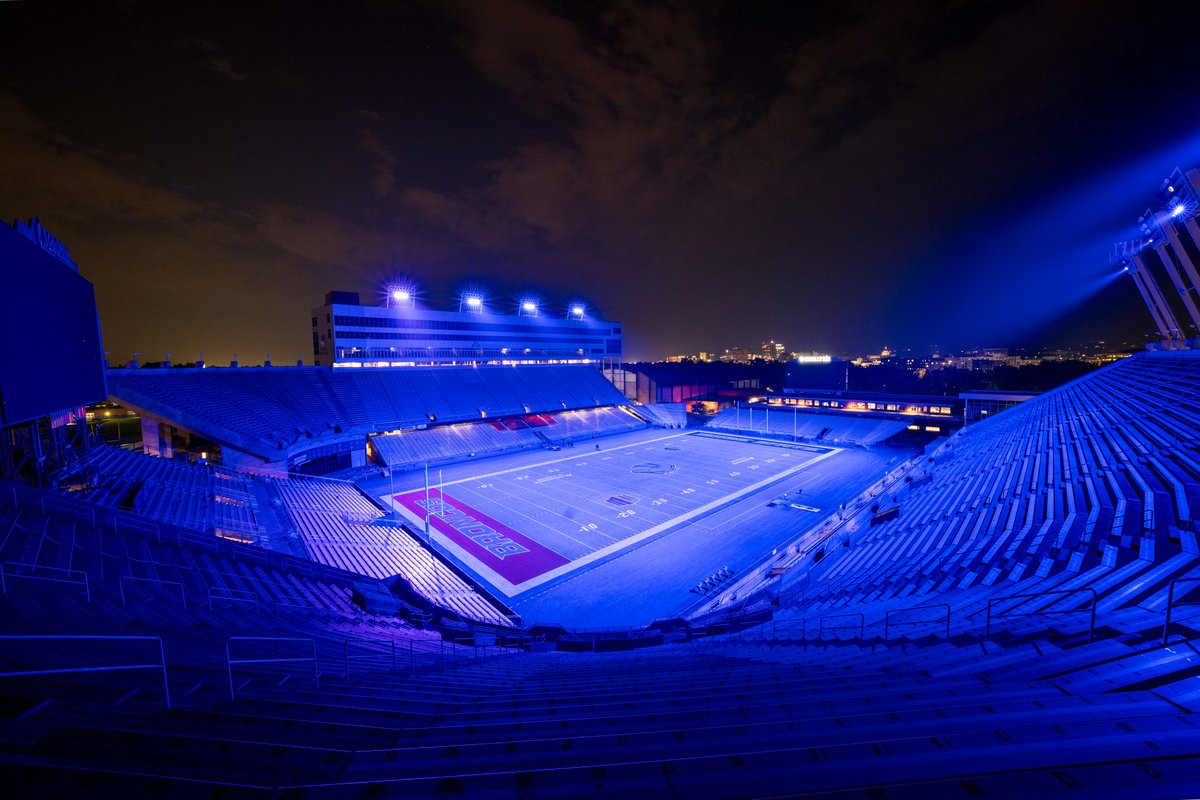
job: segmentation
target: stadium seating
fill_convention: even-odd
[[[258,541],[264,531],[255,518],[256,504],[246,477],[226,469],[155,457],[107,445],[96,445],[81,459],[61,469],[55,481],[66,493],[102,507],[132,510],[145,517],[192,530],[216,533],[221,536],[247,541]]]
[[[525,417],[443,426],[372,437],[371,441],[380,461],[395,470],[413,469],[425,465],[443,464],[470,458],[534,449],[548,445],[628,432],[645,428],[645,422],[620,408],[604,407],[536,415],[536,424],[531,426]]]
[[[549,424],[536,428],[536,432],[550,442],[559,443],[584,440],[596,437],[645,429],[646,423],[620,407],[605,407],[596,409],[569,411],[547,415]]]
[[[714,429],[771,437],[824,442],[835,445],[870,446],[883,441],[905,429],[909,422],[852,415],[814,414],[786,409],[759,407],[723,410],[708,421],[707,426]]]
[[[1032,592],[1075,590],[1074,603],[1095,590],[1099,607],[1112,611],[1140,604],[1162,608],[1170,582],[1195,575],[1200,562],[1191,510],[1200,491],[1200,472],[1190,434],[1200,382],[1200,360],[1190,353],[1168,354],[1142,353],[964,430],[899,481],[863,500],[857,514],[842,522],[827,557],[790,596],[794,607],[779,616],[808,615],[869,602],[873,616],[885,616],[891,604],[916,605],[931,595],[948,604],[956,616],[975,612],[989,593],[1012,594],[1016,585]],[[877,510],[897,506],[898,518],[880,523],[872,518]]]
[[[401,526],[385,519],[383,511],[351,484],[321,479],[289,479],[271,482],[313,561],[372,578],[388,578],[399,575],[419,594],[438,606],[455,611],[466,619],[507,626],[508,619]]]
[[[0,769],[15,795],[362,798],[396,797],[767,796],[910,798],[1013,797],[1182,798],[1200,792],[1200,613],[1200,555],[1192,512],[1200,490],[1200,359],[1193,353],[1143,353],[998,414],[894,471],[815,530],[821,541],[802,541],[769,563],[795,565],[725,582],[688,622],[661,620],[640,633],[659,647],[599,653],[605,643],[624,643],[610,631],[565,633],[559,647],[588,652],[542,652],[532,636],[486,644],[485,626],[464,628],[466,642],[446,641],[395,618],[361,612],[356,597],[383,589],[377,581],[235,543],[146,527],[29,491],[0,487],[4,595],[0,607],[10,635],[156,636],[148,656],[141,640],[7,641],[2,653],[6,710]],[[323,481],[281,481],[272,485],[316,545],[334,551],[354,540],[344,558],[372,558],[398,532],[355,487]],[[539,433],[570,423],[531,415],[526,424]],[[618,426],[627,412],[609,408],[596,424]],[[61,670],[101,668],[79,685]],[[177,582],[188,604],[170,599]]]
[[[632,406],[631,410],[657,427],[668,428],[685,428],[687,424],[686,403],[660,403]]]
[[[312,367],[213,369],[110,370],[110,392],[122,401],[195,427],[250,452],[283,450],[306,442],[332,440],[342,434],[418,428],[434,423],[447,424],[525,413],[538,413],[626,404],[624,396],[592,366],[564,366],[335,369]]]
[[[1197,771],[1195,652],[1185,647],[1107,639],[1081,643],[1077,617],[1058,617],[1059,643],[1026,635],[988,643],[963,636],[863,642],[825,631],[821,639],[794,637],[782,624],[631,652],[595,653],[531,652],[446,641],[391,618],[364,614],[345,602],[346,588],[303,576],[293,585],[288,567],[243,561],[252,548],[165,543],[50,510],[4,502],[0,493],[0,526],[10,531],[1,551],[5,557],[40,550],[43,565],[64,563],[68,528],[76,531],[76,567],[97,574],[96,552],[108,552],[109,569],[88,601],[57,589],[10,591],[0,601],[11,635],[142,636],[153,640],[9,640],[2,659],[29,674],[5,677],[10,713],[0,747],[0,767],[10,792],[53,797],[138,795],[344,798],[678,793],[693,798],[776,795],[901,797],[1024,796],[1179,798],[1194,792]],[[142,585],[125,579],[120,563],[163,573]],[[86,687],[38,670],[88,669]],[[245,602],[239,592],[284,598],[274,604]],[[186,585],[187,599],[175,599],[167,589],[174,578]],[[220,588],[206,603],[194,601],[203,586]]]
[[[511,430],[499,423],[481,422],[437,427],[398,434],[390,434],[372,437],[371,441],[383,463],[394,469],[409,469],[424,464],[439,464],[479,455],[489,455],[538,448],[543,442],[532,429]]]

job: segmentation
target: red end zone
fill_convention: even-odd
[[[466,504],[437,490],[431,490],[428,495],[429,525],[513,585],[517,585],[558,567],[568,563],[568,559]],[[426,515],[426,493],[423,489],[395,495],[392,499],[423,520]]]

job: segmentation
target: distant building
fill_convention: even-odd
[[[622,353],[621,323],[593,318],[583,306],[570,306],[565,316],[549,314],[527,300],[514,314],[502,314],[490,309],[481,297],[467,296],[458,311],[435,310],[421,306],[406,295],[403,302],[380,306],[362,305],[357,292],[330,291],[323,305],[314,309],[310,321],[315,364],[339,367],[378,367],[432,365],[535,364],[601,364],[606,361],[619,363]]]
[[[857,391],[828,391],[816,389],[790,390],[782,394],[772,393],[752,398],[741,407],[782,408],[812,414],[836,414],[908,421],[908,430],[943,435],[963,426],[963,398],[922,395],[907,395]]]
[[[730,403],[768,387],[770,371],[778,371],[778,365],[689,362],[660,362],[654,363],[626,364],[608,376],[627,398],[644,404],[655,403],[676,403],[702,399]]]
[[[747,363],[749,360],[749,355],[745,349],[741,347],[736,346],[726,349],[719,359],[720,361],[730,363]]]
[[[762,358],[769,361],[783,361],[787,360],[788,356],[785,345],[774,340],[770,340],[760,343],[760,353]]]

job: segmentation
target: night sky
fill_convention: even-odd
[[[1158,184],[1174,166],[1200,167],[1200,69],[1190,53],[1200,20],[1198,5],[1071,2],[600,3],[479,1],[421,3],[0,3],[0,218],[38,216],[65,244],[97,290],[105,344],[113,364],[130,358],[223,361],[310,360],[309,312],[331,288],[372,293],[393,276],[410,275],[435,307],[455,305],[454,291],[474,284],[502,308],[529,286],[560,307],[576,296],[624,326],[627,358],[645,359],[779,339],[796,351],[876,352],[884,345],[921,349],[1141,340],[1151,322],[1131,281],[1114,279],[1106,250],[1157,197]]]

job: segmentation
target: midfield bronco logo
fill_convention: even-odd
[[[631,466],[631,472],[635,474],[657,474],[661,475],[670,473],[677,470],[677,465],[673,463],[667,464],[652,462],[635,464]]]

